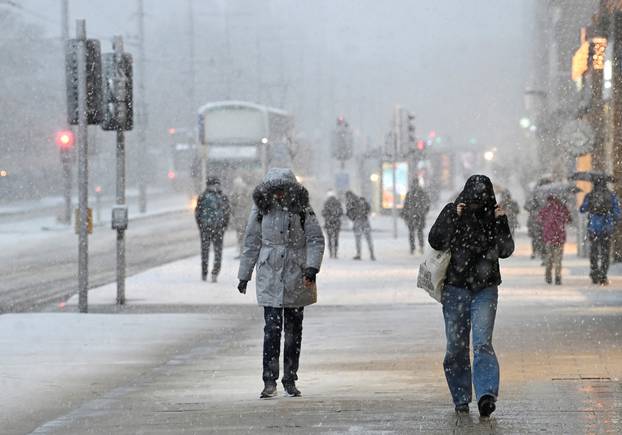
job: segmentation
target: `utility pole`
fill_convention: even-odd
[[[116,131],[116,205],[125,213],[125,226],[118,226],[117,231],[117,297],[116,301],[118,305],[125,305],[125,280],[126,270],[125,247],[125,230],[127,226],[127,211],[125,194],[126,174],[125,143],[124,126],[119,125]],[[115,64],[118,65],[123,61],[123,40],[121,36],[114,37],[113,45]],[[121,100],[119,93],[126,87],[117,82],[116,91],[118,100]],[[120,108],[124,109],[124,104],[119,104]]]
[[[88,209],[88,150],[87,135],[88,131],[87,108],[86,41],[86,25],[85,20],[76,20],[77,57],[78,75],[78,133],[77,137],[78,149],[78,177],[79,211],[78,233],[79,237],[79,268],[78,272],[79,294],[79,311],[85,314],[88,310],[88,226],[89,222]]]
[[[188,28],[189,36],[188,34],[189,42],[189,72],[188,95],[189,106],[193,115],[196,111],[195,90],[195,40],[194,17],[194,0],[188,0]]]
[[[613,94],[612,98],[613,120],[613,171],[615,190],[618,198],[622,198],[622,12],[616,10],[613,14],[613,37],[612,82]],[[617,262],[622,262],[622,226],[619,222],[617,226],[613,242],[613,259]]]
[[[395,107],[394,120],[394,127],[392,161],[392,195],[393,199],[392,204],[393,238],[398,239],[397,210],[397,188],[396,184],[397,180],[396,169],[397,171],[397,163],[398,151],[400,148],[400,108],[397,104]]]
[[[73,149],[67,157],[61,160],[64,184],[63,188],[64,204],[63,223],[68,225],[71,223],[72,205],[72,160],[71,156],[73,155]],[[69,15],[68,0],[61,0],[61,49],[64,50],[69,38]]]
[[[138,146],[139,150],[138,180],[139,186],[139,212],[144,214],[147,210],[147,188],[146,184],[147,172],[146,133],[147,122],[148,123],[145,87],[145,48],[144,25],[145,16],[144,15],[144,0],[138,0],[138,72],[138,99],[139,104],[138,111],[138,136],[139,142]]]

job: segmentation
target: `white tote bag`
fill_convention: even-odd
[[[428,247],[423,263],[420,266],[417,281],[417,287],[424,289],[436,301],[441,302],[443,286],[451,256],[450,251],[438,251]]]

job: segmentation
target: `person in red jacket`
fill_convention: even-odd
[[[561,285],[561,273],[563,253],[563,248],[566,241],[566,225],[571,222],[571,216],[569,210],[559,198],[555,196],[549,196],[545,204],[538,213],[538,221],[542,228],[542,237],[544,245],[545,259],[545,279],[548,284],[552,284],[552,269],[555,268],[555,285]]]

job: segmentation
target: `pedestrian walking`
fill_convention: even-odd
[[[368,246],[370,254],[370,259],[375,262],[376,259],[374,253],[372,236],[371,235],[371,226],[369,220],[369,216],[371,209],[370,204],[362,197],[357,196],[353,192],[349,191],[346,194],[346,215],[353,223],[353,230],[355,238],[356,252],[355,260],[361,260],[362,236],[365,236]]]
[[[486,417],[495,411],[499,388],[499,367],[492,343],[493,328],[497,309],[498,287],[501,283],[499,259],[509,257],[514,249],[514,243],[504,210],[497,205],[492,184],[489,178],[483,175],[474,175],[469,178],[456,201],[445,206],[431,228],[428,239],[433,249],[444,251],[450,250],[451,257],[445,278],[442,299],[447,345],[444,361],[444,371],[457,413],[468,413],[474,385],[480,415]],[[471,329],[473,337],[473,376],[470,361],[470,339]]]
[[[322,216],[324,220],[324,227],[328,240],[329,253],[331,258],[337,258],[338,256],[339,235],[341,227],[341,221],[344,213],[341,202],[335,197],[334,193],[330,192],[325,202],[322,211]]]
[[[598,179],[594,181],[593,190],[585,196],[584,200],[580,208],[580,213],[588,213],[587,235],[590,242],[590,276],[593,284],[608,285],[608,273],[610,257],[610,246],[615,227],[621,216],[620,204],[617,195],[607,187],[607,181],[604,179]]]
[[[249,217],[244,240],[244,247],[238,274],[239,281],[238,290],[244,294],[256,265],[256,290],[258,304],[264,308],[263,376],[264,388],[259,397],[266,398],[275,397],[279,372],[281,333],[284,328],[284,354],[282,383],[287,396],[301,396],[296,384],[301,348],[303,315],[304,307],[317,302],[316,276],[320,269],[324,250],[324,236],[315,214],[309,203],[308,191],[298,182],[291,170],[274,168],[268,171],[263,182],[256,187],[253,193],[254,204]]]
[[[539,257],[543,258],[544,250],[542,239],[542,229],[538,221],[538,215],[541,205],[535,192],[532,192],[531,196],[527,200],[523,208],[528,212],[527,225],[528,235],[531,240],[531,260]]]
[[[236,232],[236,237],[239,253],[235,259],[239,259],[242,253],[245,230],[252,203],[251,190],[242,178],[238,176],[233,181],[233,185],[230,197],[231,197],[231,222]]]
[[[404,205],[401,211],[401,216],[404,220],[408,228],[409,233],[410,253],[414,254],[416,247],[416,237],[418,237],[420,250],[423,254],[424,244],[424,229],[426,216],[430,208],[430,199],[428,195],[419,184],[418,181],[414,181],[410,189],[407,193],[404,201]]]
[[[520,212],[520,208],[517,202],[512,198],[511,193],[507,190],[505,190],[500,193],[500,199],[499,204],[502,209],[505,210],[508,221],[509,226],[512,234],[514,237],[515,232],[519,225],[518,216]]]
[[[211,276],[212,282],[217,282],[217,278],[221,269],[223,244],[225,231],[229,223],[230,215],[230,205],[228,197],[222,192],[220,181],[217,177],[208,177],[205,191],[200,194],[198,198],[195,210],[195,219],[199,229],[201,242],[201,277],[204,282],[207,278],[210,246],[213,246],[214,254],[213,266]]]
[[[561,285],[561,276],[563,252],[564,245],[566,241],[566,225],[571,222],[571,216],[569,210],[559,198],[553,195],[549,195],[544,206],[540,209],[538,217],[539,224],[542,229],[542,237],[544,245],[545,259],[545,280],[547,284],[552,284],[552,274],[553,268],[555,273],[555,285]]]

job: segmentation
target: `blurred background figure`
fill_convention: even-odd
[[[542,239],[542,229],[538,219],[539,210],[542,205],[539,200],[536,190],[539,187],[547,183],[543,180],[540,180],[528,198],[523,208],[528,212],[527,225],[528,235],[531,239],[531,245],[532,249],[531,258],[534,259],[537,257],[544,258],[544,249]]]
[[[329,191],[322,210],[322,216],[324,220],[324,227],[327,235],[330,258],[338,258],[338,249],[339,235],[341,227],[341,220],[344,214],[342,204],[332,191]]]
[[[423,189],[416,180],[412,184],[410,189],[407,193],[404,201],[404,205],[401,211],[401,216],[404,220],[408,228],[409,233],[410,253],[414,254],[416,247],[416,237],[418,237],[420,250],[423,254],[424,246],[424,236],[423,232],[425,225],[425,219],[430,207],[430,197]]]
[[[363,235],[365,236],[368,246],[370,254],[370,260],[375,261],[376,259],[374,254],[373,243],[371,233],[371,226],[369,220],[369,216],[371,208],[369,203],[362,197],[357,196],[351,191],[346,191],[346,215],[353,223],[353,230],[355,238],[356,250],[356,254],[353,260],[361,260],[361,247],[362,243],[361,239]]]
[[[616,194],[608,189],[606,179],[595,179],[593,182],[593,190],[585,196],[584,200],[580,208],[580,213],[588,213],[588,219],[587,234],[591,245],[590,252],[590,276],[594,284],[608,285],[608,273],[610,258],[610,251],[611,239],[614,233],[616,224],[620,219],[621,215],[619,200]]]
[[[566,225],[571,222],[571,216],[569,211],[565,204],[556,196],[550,195],[541,209],[538,214],[538,222],[542,230],[542,238],[545,255],[545,280],[547,284],[552,284],[552,272],[553,268],[555,272],[555,285],[561,285],[561,274],[562,268],[563,250],[566,239]]]
[[[195,209],[195,219],[200,232],[201,244],[201,278],[204,282],[207,279],[210,245],[213,245],[214,253],[214,260],[211,278],[212,282],[217,282],[217,278],[221,268],[224,233],[229,223],[231,211],[228,197],[222,192],[220,181],[217,177],[208,177],[205,191],[200,194],[197,201],[197,205]]]
[[[520,208],[518,204],[512,197],[510,192],[506,189],[500,193],[500,200],[499,204],[506,212],[506,214],[512,235],[514,234],[519,225],[518,220],[518,215],[520,212]]]
[[[252,204],[251,192],[249,185],[245,182],[243,178],[238,176],[233,181],[233,185],[230,197],[231,209],[231,214],[233,227],[236,232],[236,237],[239,253],[235,258],[239,259],[242,253],[243,241],[248,218]]]

